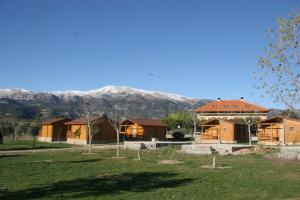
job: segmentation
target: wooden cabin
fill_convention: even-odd
[[[153,139],[151,138],[155,138],[157,140],[166,140],[166,128],[168,127],[159,120],[142,119],[138,119],[130,120],[132,119],[127,119],[120,124],[121,128],[120,134],[122,134],[123,135],[125,140],[138,140],[149,141]]]
[[[246,141],[250,141],[249,140],[247,125],[241,121],[226,120],[218,119],[215,119],[208,121],[201,125],[202,129],[202,134],[201,132],[200,138],[196,139],[197,142],[202,143],[234,143]]]
[[[53,118],[55,119],[50,119],[42,122],[42,124],[41,128],[39,132],[38,139],[40,141],[48,142],[61,141],[67,141],[67,128],[65,125],[66,121],[67,122],[71,120],[67,118]]]
[[[115,130],[112,124],[110,119],[106,117],[93,117],[91,121],[94,125],[94,129],[95,133],[92,138],[92,142],[93,144],[115,142],[116,140],[117,135]],[[87,118],[84,117],[71,121],[64,124],[67,126],[67,143],[76,144],[83,144],[81,145],[89,144],[89,136],[87,124]]]
[[[294,144],[300,144],[300,120],[286,117],[279,116],[273,118],[258,122],[258,142],[261,144],[271,145]]]

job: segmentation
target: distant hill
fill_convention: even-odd
[[[212,100],[206,99],[193,99],[188,97],[160,92],[154,91],[149,91],[126,87],[118,86],[107,86],[99,89],[87,91],[65,91],[43,92],[34,93],[34,92],[23,89],[0,89],[0,118],[23,119],[32,119],[36,114],[38,107],[41,107],[43,111],[43,117],[47,118],[59,116],[66,116],[71,118],[75,118],[77,113],[82,112],[83,97],[86,101],[94,103],[97,110],[103,113],[109,113],[115,111],[115,106],[118,105],[118,116],[122,116],[134,118],[161,118],[168,114],[183,110],[189,110],[193,107],[204,105]]]

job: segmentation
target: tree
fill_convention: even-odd
[[[29,126],[27,130],[28,133],[33,136],[33,148],[37,147],[36,146],[37,137],[41,128],[42,124],[42,123],[41,119],[43,114],[42,113],[42,109],[40,106],[37,111],[33,121],[29,124]]]
[[[117,145],[117,149],[116,156],[118,159],[120,155],[120,139],[121,125],[120,125],[123,119],[124,119],[123,117],[119,117],[118,114],[118,105],[115,105],[115,112],[111,112],[110,115],[110,116],[112,120],[109,120],[109,121],[114,128],[116,132]]]
[[[190,111],[191,118],[193,125],[193,141],[195,144],[195,139],[197,131],[197,125],[199,122],[198,118],[197,117],[197,113],[193,107]]]
[[[14,129],[13,124],[7,121],[2,121],[0,124],[0,144],[3,144],[3,140],[4,136],[7,136],[13,133],[14,131]]]
[[[182,128],[179,129],[182,131],[193,131],[194,127],[194,121],[196,121],[197,120],[193,117],[194,115],[187,111],[183,111],[172,114],[171,114],[162,119],[162,123],[163,121],[168,127],[168,129],[173,130],[173,131],[178,129],[178,126]]]
[[[282,116],[291,117],[292,118],[299,119],[299,116],[297,112],[293,110],[286,109],[286,110],[281,111],[280,114]]]
[[[88,140],[89,146],[89,153],[92,153],[92,139],[95,134],[100,131],[97,126],[98,119],[100,116],[99,112],[96,111],[95,106],[93,103],[88,103],[84,97],[83,99],[83,104],[82,106],[83,112],[81,116],[84,117],[85,122],[88,129],[88,136],[89,142]]]
[[[252,145],[251,131],[251,127],[257,124],[258,120],[258,118],[253,115],[254,116],[245,117],[247,118],[242,118],[243,120],[247,125],[248,129],[249,145]]]
[[[276,103],[284,104],[290,111],[295,110],[296,106],[300,103],[300,12],[292,12],[287,19],[280,17],[277,20],[277,30],[270,29],[267,34],[267,36],[270,40],[268,48],[265,49],[263,56],[260,56],[258,61],[260,68],[255,74],[255,77],[258,82],[254,87],[258,90],[262,91],[271,98]]]
[[[17,136],[23,134],[27,133],[28,131],[29,125],[31,124],[24,122],[22,122],[18,121],[20,122],[15,122],[14,125],[14,133],[13,138],[14,136],[14,141],[18,140],[17,139]]]

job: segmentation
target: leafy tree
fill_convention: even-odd
[[[267,36],[270,40],[268,47],[264,50],[264,55],[259,57],[259,70],[255,73],[255,77],[258,82],[254,87],[259,90],[263,91],[268,96],[272,98],[275,103],[279,103],[285,105],[290,110],[295,110],[295,108],[300,102],[300,12],[292,12],[287,19],[278,16],[277,23],[277,30],[270,29],[267,34]]]
[[[41,120],[42,114],[42,108],[39,108],[32,123],[30,123],[28,129],[27,128],[27,133],[28,133],[33,136],[33,148],[37,147],[36,146],[37,137],[39,133],[39,131],[41,128],[42,124]]]
[[[4,143],[3,142],[3,140],[4,136],[8,136],[14,132],[14,127],[12,123],[7,121],[1,121],[0,124],[0,144]]]
[[[173,131],[178,129],[179,126],[181,130],[182,129],[188,131],[192,131],[194,126],[193,121],[193,117],[190,112],[183,111],[179,112],[176,113],[172,114],[171,114],[162,119],[163,122],[167,125],[169,130],[173,130]]]
[[[173,138],[175,138],[177,140],[183,139],[185,136],[186,135],[182,132],[180,131],[176,131],[172,134]]]

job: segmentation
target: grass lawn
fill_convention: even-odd
[[[198,166],[210,164],[212,158],[208,156],[186,155],[177,153],[174,158],[184,161],[184,164],[168,165],[158,164],[158,160],[169,159],[174,150],[171,146],[157,150],[141,150],[142,161],[136,160],[136,151],[122,150],[120,155],[128,158],[118,160],[109,158],[115,155],[115,151],[110,150],[102,151],[89,155],[79,151],[71,151],[40,153],[35,153],[24,155],[12,155],[0,156],[0,199],[123,199],[156,199],[231,199],[293,199],[300,198],[300,162],[283,162],[265,159],[263,155],[255,154],[217,157],[217,163],[233,167],[224,169],[203,169]],[[106,177],[106,175],[119,175],[117,176]]]
[[[74,145],[62,143],[52,143],[40,142],[36,142],[35,148],[33,148],[33,141],[31,140],[22,140],[16,141],[6,140],[3,145],[2,143],[0,146],[0,151],[17,150],[28,150],[35,149],[54,148],[64,148],[73,147]]]

